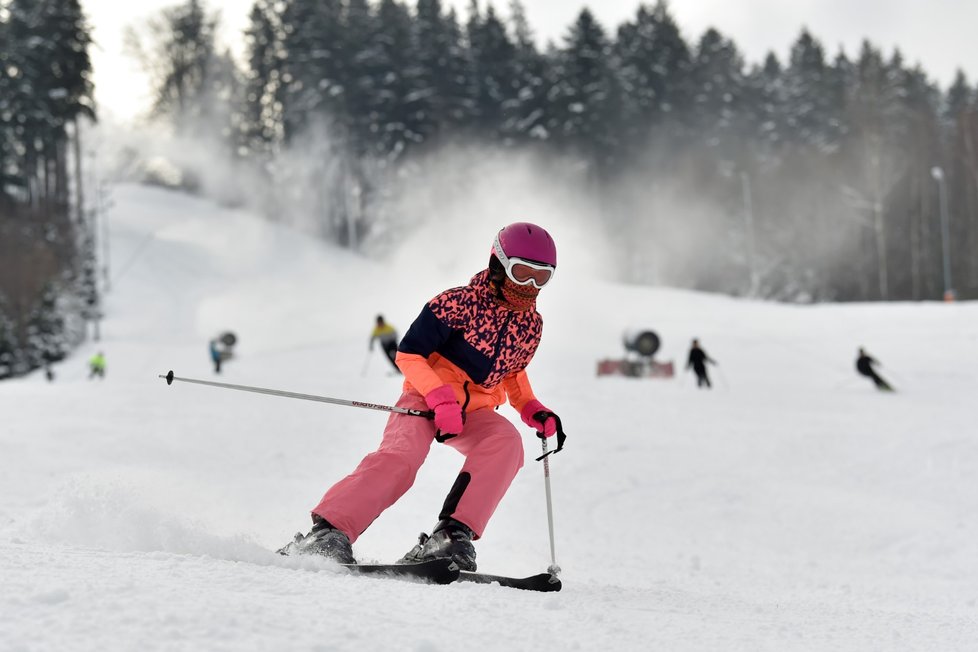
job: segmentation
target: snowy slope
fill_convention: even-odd
[[[206,341],[223,329],[235,330],[241,341],[220,380],[392,404],[401,385],[376,351],[367,358],[368,332],[378,311],[404,331],[426,299],[447,287],[464,283],[484,262],[494,225],[423,233],[398,254],[396,267],[370,262],[247,215],[160,190],[117,186],[111,220],[113,274],[102,338],[59,366],[50,385],[40,375],[0,384],[0,650],[859,650],[978,650],[978,431],[974,398],[978,380],[978,304],[926,304],[787,306],[593,281],[587,244],[570,225],[550,224],[561,248],[561,269],[539,302],[546,321],[544,343],[529,370],[539,397],[562,415],[570,439],[552,465],[557,557],[565,587],[559,594],[533,594],[480,585],[427,586],[347,576],[325,561],[277,557],[271,551],[308,526],[308,512],[328,487],[377,444],[386,417],[382,413],[164,382],[159,373],[212,379]],[[480,570],[519,575],[543,572],[550,561],[539,443],[527,432],[527,462],[478,547]],[[462,461],[452,450],[435,446],[413,489],[363,535],[354,548],[361,560],[398,558],[431,525]],[[672,381],[595,377],[595,362],[620,353],[620,334],[628,327],[655,328],[664,341],[659,359],[681,361],[693,335],[718,362],[713,392],[698,391],[686,374]],[[852,369],[859,344],[882,360],[898,394],[880,395]],[[99,348],[107,355],[106,381],[88,382],[84,361]]]

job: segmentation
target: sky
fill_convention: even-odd
[[[538,399],[560,415],[568,436],[564,450],[550,459],[554,552],[551,557],[540,443],[508,404],[499,411],[523,436],[525,462],[476,545],[480,571],[521,577],[544,572],[555,557],[563,584],[562,592],[541,594],[474,584],[432,586],[352,576],[323,560],[275,555],[273,551],[310,526],[309,512],[327,489],[379,444],[385,413],[174,382],[169,388],[158,373],[391,405],[402,388],[379,350],[366,347],[377,310],[403,332],[429,297],[466,279],[483,264],[496,220],[437,220],[439,249],[411,238],[403,246],[412,268],[366,259],[242,211],[153,187],[111,186],[112,287],[105,300],[101,342],[89,341],[55,368],[50,384],[40,371],[0,385],[0,650],[92,652],[456,652],[612,650],[835,652],[973,652],[978,638],[978,487],[974,387],[978,384],[977,303],[776,304],[684,291],[600,282],[585,270],[565,212],[545,222],[561,250],[562,269],[538,300],[546,323],[542,343],[527,371]],[[398,559],[434,522],[463,459],[448,446],[434,443],[413,487],[356,540],[353,553],[366,562]],[[663,342],[656,359],[678,366],[673,379],[595,376],[597,360],[622,357],[621,333],[626,324],[655,330]],[[712,358],[713,391],[699,390],[681,363],[694,333]],[[898,392],[880,393],[852,367],[858,344],[866,345]],[[207,339],[229,328],[239,336],[233,357],[216,377],[207,353]],[[98,349],[106,352],[106,378],[89,382],[85,362]],[[472,206],[491,185],[482,178],[472,185]]]
[[[672,0],[671,9],[687,40],[693,42],[709,27],[714,27],[735,40],[749,63],[759,62],[771,50],[783,59],[803,27],[807,27],[833,55],[840,47],[853,56],[865,37],[889,53],[898,45],[908,62],[920,62],[932,77],[946,88],[958,68],[963,68],[972,80],[978,75],[978,39],[974,39],[974,25],[978,24],[978,3],[953,0],[781,0]],[[179,3],[175,0],[83,0],[97,44],[93,54],[97,97],[102,111],[125,120],[144,110],[148,102],[147,83],[137,66],[124,56],[122,32],[126,26],[144,21],[162,8]],[[528,19],[542,45],[550,39],[559,43],[581,8],[588,5],[609,32],[633,15],[640,3],[636,0],[605,0],[586,2],[559,0],[524,0]],[[224,44],[238,54],[244,49],[242,35],[253,0],[209,0],[208,7],[221,11]],[[446,0],[464,16],[470,0]],[[498,0],[495,4],[504,16],[509,0]]]

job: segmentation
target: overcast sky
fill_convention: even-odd
[[[841,47],[852,57],[865,37],[888,53],[898,46],[909,63],[920,62],[931,77],[947,87],[958,67],[963,69],[973,83],[978,75],[978,38],[974,37],[978,19],[978,1],[965,0],[671,0],[671,9],[687,40],[693,43],[706,28],[713,26],[736,42],[750,64],[759,61],[772,49],[782,60],[804,25],[820,40],[831,55]],[[145,20],[161,8],[182,3],[178,0],[82,0],[97,42],[93,55],[97,98],[102,112],[127,120],[147,107],[146,82],[136,65],[123,57],[122,33],[125,26]],[[541,44],[551,39],[559,43],[581,8],[588,5],[609,32],[634,15],[639,0],[596,0],[589,2],[566,0],[523,0],[529,20]],[[206,6],[222,13],[224,44],[239,54],[243,50],[241,33],[254,0],[205,0]],[[465,15],[470,0],[442,0]],[[494,3],[504,16],[510,0],[498,0]]]

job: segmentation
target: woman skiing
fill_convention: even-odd
[[[488,268],[475,275],[467,286],[452,288],[429,300],[400,343],[395,361],[406,378],[398,407],[434,411],[433,420],[395,413],[389,417],[379,449],[365,457],[353,472],[330,488],[312,512],[313,528],[307,535],[296,534],[295,540],[280,551],[284,554],[320,554],[342,563],[355,563],[351,545],[383,511],[393,504],[410,488],[434,440],[453,447],[465,456],[465,462],[445,501],[431,536],[422,535],[418,544],[401,560],[402,564],[451,557],[462,570],[476,570],[476,554],[472,542],[481,537],[491,516],[523,463],[523,443],[515,426],[495,411],[507,400],[520,415],[523,422],[548,438],[558,432],[560,419],[535,397],[525,370],[539,345],[543,321],[536,309],[537,294],[552,279],[556,265],[556,247],[545,229],[529,223],[514,223],[500,230],[493,243]]]

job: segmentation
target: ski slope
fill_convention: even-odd
[[[403,332],[428,298],[447,287],[463,284],[485,264],[495,224],[463,222],[418,230],[388,265],[366,260],[252,216],[158,189],[118,185],[110,218],[112,272],[101,342],[88,344],[55,369],[55,383],[37,375],[0,384],[0,650],[454,651],[459,650],[910,650],[961,651],[978,649],[978,409],[978,304],[780,305],[681,291],[619,285],[597,280],[595,248],[573,224],[547,223],[559,244],[561,268],[539,301],[546,323],[543,344],[529,370],[538,397],[561,415],[569,436],[566,449],[551,461],[557,556],[565,589],[557,594],[535,594],[482,585],[431,586],[349,576],[325,560],[277,557],[272,551],[309,526],[308,510],[379,441],[386,417],[383,413],[161,381],[164,373],[393,405],[401,386],[378,351],[367,354],[368,335],[378,312]],[[538,439],[526,431],[527,462],[477,547],[480,571],[514,575],[543,573],[551,561]],[[453,450],[435,445],[412,490],[373,524],[354,546],[361,561],[393,561],[431,527],[462,460]],[[633,327],[656,329],[664,344],[658,358],[682,364],[692,336],[716,359],[713,391],[699,391],[686,373],[671,381],[595,377],[597,359],[621,356],[620,333]],[[899,393],[879,394],[852,367],[860,344],[876,357]],[[235,357],[216,378],[207,357],[207,340],[228,328],[240,337]],[[88,381],[85,360],[100,349],[107,357],[107,379]]]

